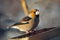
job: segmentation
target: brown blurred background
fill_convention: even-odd
[[[41,13],[40,16],[40,22],[37,28],[37,29],[40,28],[38,29],[44,28],[55,27],[59,27],[60,25],[60,0],[26,0],[29,10],[30,10],[34,8],[39,9]],[[5,28],[17,22],[25,16],[24,12],[21,5],[21,0],[0,0],[0,26],[1,28]]]

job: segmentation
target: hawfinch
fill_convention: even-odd
[[[13,25],[8,28],[14,28],[27,33],[31,32],[35,29],[33,28],[36,28],[39,23],[39,13],[40,13],[38,9],[33,9],[29,12],[28,16],[24,17],[21,21],[20,19],[20,22],[16,23]]]

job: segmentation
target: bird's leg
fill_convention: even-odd
[[[26,31],[27,35],[29,32],[30,31]]]
[[[30,30],[29,33],[30,33],[34,31]]]
[[[30,31],[26,31],[26,33],[32,33],[33,31],[31,29]]]
[[[33,29],[32,32],[34,32],[38,29]]]

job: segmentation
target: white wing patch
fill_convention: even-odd
[[[20,22],[23,23],[28,23],[26,22]]]
[[[19,27],[15,26],[10,27],[12,28],[19,29]]]
[[[12,26],[11,28],[17,29],[21,31],[25,31],[26,30],[21,29],[17,26]]]

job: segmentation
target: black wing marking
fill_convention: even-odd
[[[19,23],[15,23],[14,25],[11,26],[20,25],[29,24],[29,22],[23,23],[17,22]]]
[[[20,25],[29,24],[29,22],[26,22],[27,20],[28,21],[32,19],[33,18],[31,18],[27,16],[25,17],[21,20],[25,21],[25,22],[19,22],[18,22],[11,26]]]
[[[32,19],[33,18],[31,18],[27,16],[23,18],[23,21],[28,21]]]

